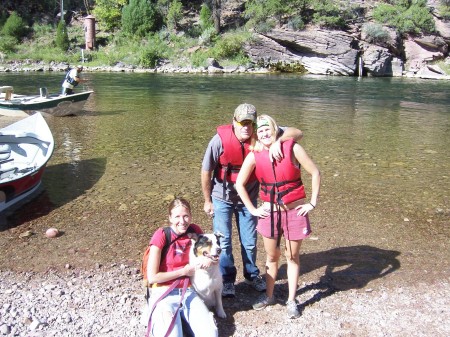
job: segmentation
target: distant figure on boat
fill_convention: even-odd
[[[81,79],[80,74],[83,70],[83,66],[81,65],[77,65],[77,67],[69,70],[66,75],[62,85],[62,95],[70,95],[74,94],[73,88],[76,86],[80,83],[84,82],[85,81]]]

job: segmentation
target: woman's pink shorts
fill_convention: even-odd
[[[305,216],[297,216],[298,210],[294,209],[289,210],[281,210],[281,225],[282,233],[287,240],[301,240],[307,238],[311,233],[311,229],[308,214]],[[263,236],[268,238],[272,238],[271,233],[271,218],[270,216],[266,218],[259,218],[257,226],[257,231]],[[277,227],[276,224],[277,220],[278,212],[274,212],[274,238],[278,237]]]

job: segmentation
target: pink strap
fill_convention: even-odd
[[[157,304],[164,298],[174,289],[180,284],[181,280],[182,279],[177,279],[159,298],[154,304],[150,312],[150,315],[147,328],[146,337],[150,337],[151,321],[152,315],[155,309]],[[181,308],[183,299],[185,295],[189,282],[189,278],[185,277],[183,280],[183,283],[182,294],[180,298],[179,305],[175,313],[169,326],[168,330],[165,335],[165,337],[167,337],[173,329],[176,318],[178,314],[179,309]]]
[[[180,298],[179,305],[173,317],[170,325],[169,326],[168,330],[165,335],[165,337],[168,337],[174,326],[176,318],[178,314],[179,309],[182,307],[182,302],[186,292],[189,280],[186,276],[186,278],[184,278],[183,285],[182,294]]]

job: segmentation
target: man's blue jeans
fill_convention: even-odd
[[[252,215],[243,204],[235,204],[229,203],[213,198],[214,213],[213,224],[213,229],[222,233],[224,237],[219,239],[222,250],[220,257],[220,268],[224,283],[235,283],[237,271],[234,262],[232,240],[232,223],[233,213],[235,216],[240,243],[241,254],[243,263],[243,274],[246,279],[251,280],[260,274],[260,272],[256,264],[257,250],[256,241],[257,243],[257,233],[256,228],[257,222],[257,218]],[[254,203],[256,207],[256,201]]]

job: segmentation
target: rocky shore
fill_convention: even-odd
[[[248,66],[228,66],[222,67],[213,59],[209,59],[207,67],[186,67],[176,66],[169,63],[161,65],[155,68],[145,68],[119,63],[114,66],[84,66],[83,72],[121,72],[128,73],[132,72],[137,73],[177,73],[194,74],[203,73],[207,74],[224,73],[249,73],[253,74],[258,73],[268,73],[271,71],[267,68]],[[75,65],[71,65],[64,63],[52,63],[48,64],[43,62],[35,61],[27,61],[23,62],[13,62],[10,64],[0,64],[0,73],[19,72],[64,72]]]
[[[448,280],[442,279],[432,285],[423,283],[413,286],[381,285],[369,288],[344,291],[335,290],[324,290],[323,283],[312,280],[301,284],[298,293],[302,314],[299,319],[291,320],[286,317],[283,303],[285,280],[277,282],[279,303],[262,311],[251,310],[251,302],[259,295],[242,282],[237,284],[237,295],[235,299],[225,299],[224,306],[229,318],[217,320],[220,336],[256,337],[261,336],[450,336],[450,327],[447,320],[450,315],[450,288]],[[145,336],[145,326],[140,323],[140,315],[144,300],[141,278],[137,268],[123,264],[107,266],[97,265],[95,270],[77,270],[69,268],[63,271],[49,270],[45,273],[0,271],[0,336],[42,337],[47,336]]]
[[[278,72],[276,68],[269,65],[262,67],[248,65],[250,66],[221,66],[215,59],[210,59],[207,66],[203,67],[189,67],[177,66],[169,63],[153,68],[144,68],[131,65],[127,65],[119,63],[114,66],[84,66],[84,72],[145,73],[167,73],[190,74],[265,74]],[[23,62],[14,62],[10,64],[0,64],[0,73],[19,72],[66,72],[72,65],[61,63],[53,63],[47,64],[37,61],[27,61]],[[403,76],[401,70],[398,71],[397,77],[402,77],[444,80],[450,80],[450,76],[445,74],[438,66],[428,65],[424,65],[414,71],[405,72]],[[320,65],[313,62],[309,65],[312,67]],[[326,74],[316,74],[312,73],[312,75],[328,75]],[[348,76],[350,74],[340,74]],[[392,74],[387,76],[391,78]]]

